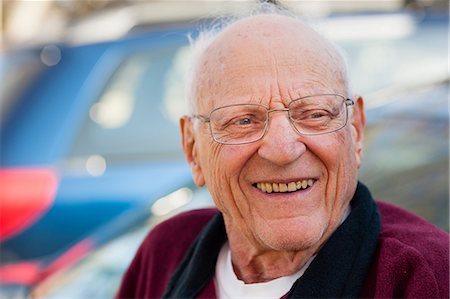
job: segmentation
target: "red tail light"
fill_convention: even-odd
[[[51,206],[54,200],[58,184],[58,178],[54,170],[49,169],[35,168],[10,168],[8,169],[0,169],[0,240],[4,240],[18,233],[26,228],[39,219],[42,214]]]

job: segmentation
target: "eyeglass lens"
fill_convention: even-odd
[[[210,115],[210,126],[213,137],[217,142],[228,144],[236,144],[253,142],[258,140],[264,136],[268,124],[269,114],[278,109],[269,110],[264,106],[256,104],[240,104],[234,105],[226,106],[213,110]],[[289,110],[289,117],[293,126],[298,133],[306,135],[312,135],[323,134],[338,130],[346,125],[347,117],[347,111],[345,103],[345,98],[339,95],[321,95],[306,97],[290,102],[288,106]]]

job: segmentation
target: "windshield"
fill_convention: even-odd
[[[143,50],[131,54],[125,58],[113,74],[100,95],[93,103],[69,154],[69,161],[73,162],[81,158],[95,155],[104,159],[110,164],[117,164],[123,161],[148,161],[181,158],[181,142],[178,124],[179,117],[184,109],[184,101],[183,94],[184,90],[183,77],[189,51],[186,47],[174,47],[148,51]]]

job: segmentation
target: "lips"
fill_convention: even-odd
[[[255,184],[255,187],[262,191],[262,192],[269,193],[282,193],[293,192],[307,189],[312,186],[315,182],[315,180],[313,179],[306,179],[302,180],[294,181],[287,183],[281,183],[263,182],[259,182]]]

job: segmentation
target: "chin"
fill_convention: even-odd
[[[326,230],[327,225],[319,221],[314,223],[272,223],[261,228],[258,232],[259,239],[269,248],[279,251],[293,251],[306,250],[314,248],[318,248],[323,244],[319,244]]]

